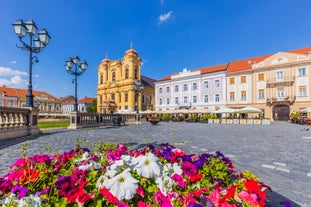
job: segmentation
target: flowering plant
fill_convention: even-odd
[[[257,176],[247,171],[239,173],[235,169],[231,161],[218,151],[214,154],[205,153],[200,155],[196,154],[188,154],[180,149],[169,144],[162,144],[155,146],[148,144],[138,150],[128,150],[126,145],[121,143],[115,145],[108,143],[102,143],[95,146],[96,150],[90,151],[89,149],[80,147],[62,154],[58,153],[53,155],[41,154],[30,157],[23,157],[19,159],[10,167],[11,171],[0,179],[0,205],[5,206],[111,206],[125,207],[129,206],[152,207],[158,206],[162,207],[183,206],[193,207],[208,206],[221,207],[252,206],[261,207],[265,206],[266,194],[264,190],[269,187],[259,181]]]

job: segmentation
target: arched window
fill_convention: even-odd
[[[114,72],[112,72],[112,81],[115,82],[116,80],[116,73]]]
[[[100,75],[100,84],[103,84],[103,75]]]
[[[114,100],[115,100],[115,94],[113,92],[111,95],[111,99]]]
[[[125,70],[125,79],[128,79],[129,77],[129,69],[127,67]]]

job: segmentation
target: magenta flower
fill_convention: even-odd
[[[176,173],[172,176],[172,179],[183,189],[186,187],[186,185],[184,181],[182,176]]]
[[[183,174],[190,176],[194,176],[197,172],[197,169],[195,165],[190,162],[186,161],[185,163],[184,161],[182,168]]]
[[[17,185],[13,187],[12,192],[18,196],[20,198],[26,197],[28,189],[27,187],[23,187],[21,186]]]

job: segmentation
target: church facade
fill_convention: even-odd
[[[117,113],[128,113],[149,110],[154,110],[155,100],[154,84],[155,80],[141,75],[141,59],[136,51],[132,47],[127,50],[121,60],[110,60],[108,57],[104,58],[98,66],[98,76],[97,99],[97,112],[102,113],[110,114]]]

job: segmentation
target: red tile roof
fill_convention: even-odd
[[[28,90],[25,89],[11,88],[5,86],[1,86],[3,87],[0,87],[0,93],[5,93],[6,96],[10,96],[22,98],[26,98],[26,94],[28,93]],[[57,97],[53,96],[50,94],[46,92],[42,91],[37,91],[33,90],[33,95],[35,96],[39,96],[43,95],[49,98],[49,99],[60,100]]]
[[[206,68],[202,68],[191,70],[191,72],[194,72],[201,71],[201,74],[205,74],[215,72],[221,71],[225,71],[228,65],[229,64],[220,64],[220,65],[205,67]],[[176,73],[175,73],[165,77],[157,81],[158,82],[162,81],[171,80],[171,77],[175,75],[178,75],[179,73],[180,72]]]
[[[77,101],[80,103],[92,103],[94,99],[95,101],[96,99],[97,98],[84,97],[84,98]]]
[[[266,55],[253,58],[249,58],[241,60],[233,61],[230,62],[228,67],[227,72],[228,74],[231,73],[243,71],[251,69],[251,65],[262,61],[267,58],[271,56],[270,54]]]
[[[192,72],[199,71],[201,71],[201,74],[211,73],[214,72],[223,71],[227,69],[228,64],[219,64],[221,65],[212,66],[198,69],[192,70]]]
[[[3,87],[0,87],[0,94],[4,94],[5,96],[12,97],[18,97],[17,89],[13,88],[9,88],[5,86],[1,86]]]
[[[311,47],[305,47],[307,48],[303,48],[286,51],[289,53],[306,54],[305,55],[311,52]]]

